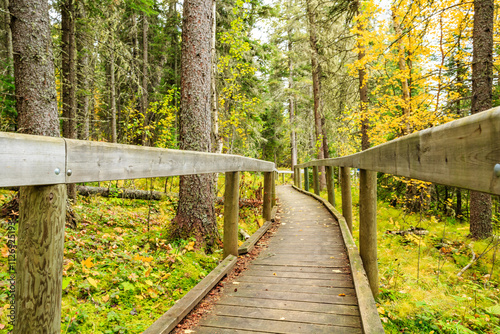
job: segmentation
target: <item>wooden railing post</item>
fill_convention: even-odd
[[[320,195],[320,191],[319,176],[318,166],[313,166],[313,181],[314,193],[318,195]]]
[[[65,183],[60,185],[20,187],[18,242],[16,256],[16,285],[15,296],[17,312],[14,328],[14,333],[19,334],[44,332],[42,333],[61,333],[61,312],[64,242],[64,234],[65,228],[67,191]]]
[[[352,235],[353,230],[352,215],[352,199],[351,190],[350,167],[340,167],[340,182],[341,186],[342,208],[342,214],[344,217]]]
[[[272,203],[272,173],[274,172],[264,172],[264,186],[263,207],[263,217],[265,221],[270,221],[271,219]]]
[[[376,172],[360,169],[360,176],[359,201],[360,224],[359,231],[359,250],[372,292],[375,298],[378,294],[379,286],[377,254],[377,219],[376,215],[377,207],[377,177]]]
[[[272,189],[272,206],[273,208],[276,204],[276,183],[279,179],[277,175],[277,172],[273,172]]]
[[[333,166],[326,166],[325,170],[326,174],[327,190],[328,196],[328,200],[334,207],[335,205],[335,192],[334,187],[335,187],[333,175]]]
[[[301,188],[301,168],[297,168],[296,171],[297,169],[297,185],[295,185],[299,188]]]
[[[304,169],[304,189],[307,191],[309,191],[309,169],[310,168],[306,167]]]
[[[223,259],[230,255],[238,256],[238,232],[239,210],[239,172],[225,172],[224,213],[224,223],[223,246]]]

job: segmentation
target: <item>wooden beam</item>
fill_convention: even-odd
[[[276,183],[278,180],[278,176],[277,172],[273,172],[272,177],[273,177],[272,184],[272,202],[271,206],[274,207],[276,204]]]
[[[297,176],[297,182],[296,186],[300,187],[301,183],[301,170],[300,168],[296,168]]]
[[[65,184],[44,186],[20,187],[19,225],[16,266],[16,285],[15,296],[17,311],[15,327],[15,333],[60,333],[61,325],[61,310],[64,244],[64,235],[66,216],[66,201],[67,197]]]
[[[229,255],[238,256],[238,233],[239,211],[239,172],[225,172],[224,213],[224,223],[223,246],[223,257],[225,258]]]
[[[306,167],[304,169],[304,189],[307,191],[309,191],[309,169],[310,168]]]
[[[360,221],[359,234],[359,245],[360,253],[367,276],[374,297],[378,297],[379,287],[377,253],[377,177],[376,172],[360,169],[359,201],[359,217]]]
[[[313,183],[314,193],[318,195],[320,195],[320,190],[319,173],[318,166],[313,166]]]
[[[342,213],[345,218],[348,227],[350,232],[353,233],[352,208],[351,182],[350,173],[350,167],[340,167],[340,182],[341,186],[342,208]]]
[[[0,187],[58,184],[65,183],[65,176],[66,152],[64,139],[49,137],[28,135],[13,133],[4,133],[0,132]]]
[[[272,172],[265,172],[264,175],[264,182],[263,209],[263,217],[265,221],[270,221],[271,219],[272,203],[271,195],[272,197]]]
[[[346,157],[311,161],[297,166],[301,168],[313,166],[333,166],[352,167],[380,172],[422,180],[439,184],[474,190],[491,194],[500,195],[500,177],[495,175],[494,168],[496,164],[500,164],[500,107],[492,109],[412,134]]]
[[[72,140],[66,139],[68,152],[67,161],[67,168],[72,170],[72,175],[66,179],[68,183],[112,180],[197,174],[223,172],[246,171],[266,171],[270,172],[274,170],[274,163],[232,155],[206,153],[200,152],[173,150],[147,147]]]
[[[335,187],[333,175],[333,171],[334,167],[332,166],[326,166],[325,171],[326,175],[327,189],[328,196],[328,200],[334,207],[335,205],[335,191],[334,187]]]
[[[0,187],[39,185],[88,182],[112,180],[184,175],[210,173],[244,171],[269,172],[274,170],[274,163],[255,159],[232,155],[185,151],[127,145],[56,138],[0,132]]]

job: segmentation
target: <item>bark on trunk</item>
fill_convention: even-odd
[[[492,104],[493,52],[493,32],[494,0],[474,0],[473,48],[472,83],[472,115],[491,108]],[[491,195],[477,192],[471,191],[470,202],[470,236],[477,239],[483,239],[492,235],[491,212],[492,203],[491,199]]]
[[[213,0],[196,1],[188,0],[184,2],[182,38],[181,71],[181,103],[180,126],[180,149],[210,152],[212,139],[211,86],[211,57]],[[209,174],[202,175],[182,176],[180,182],[179,203],[177,213],[172,225],[171,237],[184,239],[194,236],[200,246],[206,245],[207,250],[211,251],[218,237],[217,226],[215,221],[213,176]]]
[[[73,0],[65,0],[61,7],[62,51],[62,78],[63,132],[63,137],[74,139],[76,138],[76,51],[75,28],[75,8]],[[74,184],[68,184],[68,197],[74,201],[76,198],[76,189]]]
[[[358,68],[358,73],[360,102],[361,128],[361,146],[362,150],[366,150],[370,147],[370,143],[368,134],[369,126],[369,121],[367,116],[368,98],[367,78],[366,73],[366,67],[364,64]],[[362,23],[358,23],[357,27],[360,32],[358,35],[358,59],[361,64],[365,55],[365,48],[364,44],[360,41],[362,37],[361,33],[364,28]],[[356,10],[357,16],[359,13],[359,7],[360,5],[358,1],[356,4]]]
[[[400,72],[401,76],[401,83],[403,102],[403,110],[405,129],[402,131],[404,136],[411,133],[410,118],[410,94],[408,82],[407,78],[405,76],[406,68],[405,57],[405,53],[404,46],[402,41],[403,35],[400,23],[395,10],[393,7],[392,12],[393,23],[396,34],[399,38],[397,42],[398,48],[398,68]]]
[[[116,97],[115,62],[114,51],[112,47],[110,55],[110,100],[111,104],[110,108],[111,118],[111,140],[113,143],[117,143],[117,138],[116,115]]]
[[[289,112],[290,130],[291,128],[290,137],[291,161],[291,170],[294,170],[294,167],[297,163],[297,147],[296,143],[295,120],[295,99],[293,91],[294,87],[293,70],[294,70],[293,65],[291,54],[293,46],[293,42],[291,41],[292,35],[291,28],[288,31],[288,50],[289,54],[288,58],[289,72]]]
[[[77,55],[78,59],[77,66],[77,85],[79,89],[77,91],[77,102],[78,134],[78,138],[84,140],[89,140],[89,94],[88,96],[89,85],[88,74],[89,76],[88,66],[89,54],[88,56],[86,41],[86,36],[84,31],[85,27],[85,19],[86,15],[83,4],[79,2],[77,10],[77,21],[75,26],[75,30],[77,43]]]
[[[42,329],[48,333],[59,333],[61,325],[62,271],[63,267],[64,231],[66,203],[66,185],[24,187],[20,188],[20,206],[16,271],[16,290],[15,295],[17,312],[14,334],[36,333]],[[10,7],[12,18],[11,24],[13,43],[16,99],[20,132],[36,135],[60,137],[51,35],[50,30],[49,5],[47,0],[11,0]]]
[[[325,133],[323,129],[323,120],[322,109],[323,105],[322,103],[320,79],[321,77],[321,68],[319,62],[317,41],[316,28],[316,16],[315,11],[312,7],[311,0],[306,2],[309,24],[309,32],[311,51],[312,78],[313,82],[314,110],[315,131],[316,137],[316,145],[319,146],[317,150],[318,159],[324,159],[327,148],[325,145]],[[320,189],[322,189],[326,186],[325,167],[319,167],[320,177]]]
[[[141,109],[144,116],[144,127],[142,137],[142,145],[147,147],[150,143],[150,139],[148,135],[149,130],[150,118],[151,117],[148,112],[148,54],[148,30],[149,26],[147,16],[144,12],[143,14],[143,23],[142,27],[143,37],[143,47],[142,72],[142,85],[141,89],[142,93],[141,102]]]
[[[0,13],[2,20],[2,30],[3,28],[2,37],[2,42],[4,49],[1,56],[5,59],[8,66],[8,72],[9,76],[14,77],[14,70],[12,65],[13,59],[12,39],[12,35],[10,25],[11,20],[9,10],[9,0],[3,0],[2,4],[2,8],[3,12]]]

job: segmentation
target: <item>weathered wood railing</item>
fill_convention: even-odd
[[[331,169],[335,166],[340,167],[340,173],[342,200],[342,212],[352,233],[352,208],[350,174],[350,168],[360,168],[359,200],[360,204],[359,219],[359,243],[360,253],[374,296],[378,293],[377,243],[376,216],[376,172],[380,172],[404,177],[493,194],[500,195],[500,108],[495,108],[487,111],[414,133],[352,155],[331,159],[315,160],[295,166],[295,185],[301,188],[300,169],[305,169],[304,186],[305,190],[309,190],[309,167],[313,168],[314,193],[319,194],[318,166],[326,166],[326,176],[329,202],[334,204],[332,174]]]
[[[274,163],[240,156],[154,148],[36,136],[0,132],[0,187],[27,186],[40,186],[125,179],[131,179],[225,172],[224,231],[224,257],[231,255],[238,256],[239,172],[246,171],[264,172],[263,219],[270,220],[275,195],[274,184],[275,172]],[[30,333],[39,331],[46,333],[59,333],[61,316],[63,240],[59,240],[63,234],[59,233],[48,233],[53,229],[61,229],[58,223],[65,220],[65,210],[55,211],[48,205],[28,208],[20,208],[20,210],[45,210],[51,214],[41,214],[40,217],[50,217],[50,231],[44,231],[43,236],[35,236],[45,248],[51,243],[50,254],[43,254],[41,245],[30,245],[31,253],[19,248],[16,253],[23,253],[23,260],[27,265],[18,266],[17,278],[29,277],[16,280],[16,305],[32,305],[17,310],[17,319],[23,319],[22,330],[16,326],[16,333]],[[53,196],[51,200],[66,203],[65,192],[46,194],[42,190],[34,196]],[[29,221],[23,228],[38,224],[38,221]],[[29,271],[28,275],[18,272],[22,270]]]

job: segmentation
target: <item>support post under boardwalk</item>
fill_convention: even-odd
[[[223,251],[223,259],[230,255],[238,256],[238,232],[239,210],[239,172],[225,172],[224,213],[224,218]]]
[[[14,334],[39,333],[61,333],[61,311],[64,241],[64,233],[66,217],[66,210],[67,188],[65,184],[59,185],[20,187],[19,223],[16,268],[16,289],[15,294],[17,313],[14,328]]]
[[[335,191],[334,187],[335,187],[333,175],[333,171],[334,167],[332,166],[326,166],[325,170],[326,174],[327,189],[328,195],[328,200],[335,208]]]
[[[305,167],[304,170],[304,189],[307,191],[309,191],[309,171],[308,167]]]
[[[353,230],[352,215],[352,200],[351,189],[350,168],[348,167],[340,167],[341,190],[342,204],[342,214],[344,217],[352,235]]]
[[[377,196],[377,176],[376,172],[360,169],[359,211],[360,215],[359,240],[359,245],[360,253],[372,292],[375,298],[378,294],[379,286],[377,256]]]
[[[274,172],[264,172],[264,185],[263,206],[263,217],[265,221],[270,221],[271,219],[272,203],[272,178],[273,180],[272,173]]]
[[[314,193],[318,195],[320,195],[320,191],[319,176],[318,166],[313,166],[313,181]]]

